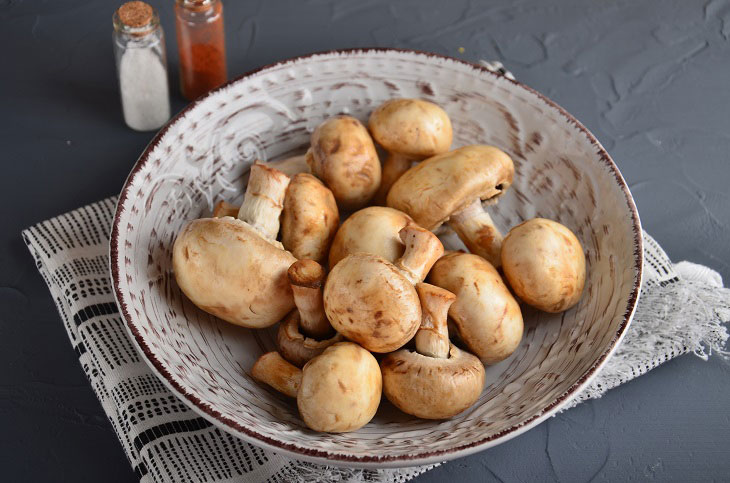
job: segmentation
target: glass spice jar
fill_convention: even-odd
[[[124,4],[116,10],[113,16],[113,43],[124,118],[126,123],[130,128],[141,131],[156,130],[166,123],[170,117],[169,92],[164,34],[156,11],[147,3],[140,1],[132,1]]]
[[[227,75],[223,15],[223,6],[221,0],[176,0],[175,8],[177,37],[180,61],[180,74],[181,90],[184,97],[189,100],[193,100],[226,82]]]

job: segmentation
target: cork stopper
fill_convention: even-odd
[[[120,6],[117,12],[120,21],[125,27],[136,29],[144,27],[148,25],[152,22],[154,15],[154,9],[148,4],[141,1],[131,1]]]

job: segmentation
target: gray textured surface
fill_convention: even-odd
[[[730,113],[730,1],[649,1],[439,1],[271,2],[259,1],[227,2],[226,20],[230,75],[237,75],[262,64],[313,51],[356,46],[392,46],[428,50],[469,59],[500,59],[524,82],[559,102],[592,130],[612,154],[633,190],[645,227],[675,260],[686,259],[709,265],[730,281]],[[18,234],[23,227],[117,192],[134,161],[153,134],[131,132],[122,123],[111,48],[111,14],[118,2],[79,0],[0,0],[0,143],[4,173],[0,193],[3,225],[0,256],[0,462],[6,481],[133,481],[133,476],[110,427],[83,376],[47,292]],[[729,364],[715,357],[706,363],[687,355],[609,393],[603,399],[583,404],[496,448],[450,463],[421,477],[418,481],[621,481],[655,479],[663,481],[726,480],[730,474]],[[170,1],[150,1],[159,10],[167,32],[173,85],[177,60]],[[174,110],[185,105],[175,93]]]

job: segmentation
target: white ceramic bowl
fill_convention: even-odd
[[[560,107],[523,85],[469,63],[426,53],[383,49],[323,53],[280,62],[244,75],[189,106],[160,131],[136,163],[120,196],[111,240],[111,265],[116,296],[131,335],[146,360],[163,381],[196,411],[219,427],[254,444],[301,459],[346,466],[397,467],[438,462],[470,454],[512,438],[556,412],[590,381],[614,350],[628,327],[637,301],[641,279],[642,251],[639,219],[628,188],[614,163],[592,134]],[[365,121],[373,107],[392,97],[421,97],[440,104],[452,117],[456,146],[477,143],[494,144],[509,153],[516,163],[515,183],[491,213],[503,230],[535,215],[558,220],[576,232],[586,251],[589,275],[580,305],[564,313],[551,315],[524,308],[525,336],[518,350],[506,361],[487,368],[487,386],[478,402],[466,412],[446,421],[419,420],[400,413],[384,400],[375,419],[362,430],[341,435],[310,432],[297,416],[296,403],[251,380],[251,365],[263,351],[273,349],[273,330],[253,331],[229,325],[199,310],[182,295],[171,272],[171,248],[176,235],[186,221],[209,214],[216,200],[241,201],[249,165],[257,158],[269,160],[305,151],[311,131],[327,117],[346,112]]]

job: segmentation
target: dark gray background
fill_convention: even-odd
[[[730,9],[729,1],[502,0],[498,1],[277,1],[227,1],[226,21],[230,76],[237,75],[263,64],[312,51],[361,46],[390,46],[427,50],[473,60],[501,59],[519,79],[557,101],[591,129],[616,160],[631,187],[645,227],[676,261],[685,259],[709,265],[730,279]],[[5,481],[133,481],[133,476],[115,436],[80,369],[49,296],[18,233],[23,227],[118,192],[131,166],[153,134],[132,132],[122,122],[111,45],[111,14],[119,3],[99,0],[0,0],[0,148],[3,170],[0,193],[3,227],[0,244],[0,467]],[[448,464],[419,478],[419,482],[452,481],[617,481],[656,479],[664,481],[727,480],[730,476],[730,365],[716,356],[706,362],[690,355],[669,363],[597,400],[581,405],[496,448]],[[155,0],[166,32],[175,111],[185,106],[177,90],[177,60],[171,0]]]

